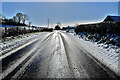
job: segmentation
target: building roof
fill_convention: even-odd
[[[111,18],[115,21],[120,21],[120,16],[110,16],[110,18]]]
[[[104,21],[116,21],[120,22],[120,16],[110,16],[108,15],[105,19]]]

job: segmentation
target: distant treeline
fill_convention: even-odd
[[[15,14],[17,15],[13,16],[14,17],[9,19],[4,16],[5,15],[0,14],[0,23],[8,25],[22,26],[27,26],[26,21],[30,20],[29,19],[28,15],[26,14],[21,13],[17,13]],[[28,26],[32,25],[31,24],[31,22],[28,22]]]
[[[13,20],[5,19],[6,20],[2,21],[3,26],[5,23],[5,25],[9,25],[22,26],[27,26],[27,24],[20,23],[12,21]]]
[[[18,13],[14,16],[12,17],[14,18],[9,19],[4,16],[1,14],[0,15],[0,23],[2,23],[2,28],[1,26],[2,31],[0,31],[2,34],[1,33],[0,38],[1,36],[3,40],[4,39],[7,37],[13,36],[17,36],[21,34],[31,33],[35,32],[46,31],[53,31],[53,29],[51,28],[46,28],[32,25],[32,22],[30,22],[26,23],[27,20],[28,22],[29,18],[27,14],[19,13]],[[11,26],[13,27],[8,27]]]
[[[5,27],[4,30],[3,30],[1,35],[2,39],[3,39],[7,37],[13,36],[17,36],[21,34],[23,35],[24,34],[28,33],[41,32],[52,32],[53,30],[53,28],[42,28],[44,27],[40,28],[42,27],[37,28],[34,26],[32,26],[32,28],[25,26],[21,27]]]
[[[45,31],[49,32],[52,32],[53,30],[53,28],[44,28],[40,30],[43,32],[47,32]]]
[[[28,28],[30,27],[24,26],[22,27],[5,27],[3,31],[2,32],[2,38],[13,36],[17,36],[21,34],[31,33],[36,32],[40,32],[40,29],[35,29],[34,27],[29,29]]]
[[[120,35],[120,22],[103,22],[99,23],[91,24],[86,24],[78,25],[75,27],[75,31],[77,35],[79,32],[84,32],[93,33],[91,34],[97,33],[103,35],[108,33],[111,34],[116,34]]]

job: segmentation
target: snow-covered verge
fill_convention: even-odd
[[[79,41],[82,47],[89,53],[102,63],[107,67],[120,76],[120,66],[119,68],[120,64],[119,66],[120,62],[119,56],[120,54],[120,47],[119,47],[115,45],[109,44],[104,44],[108,41],[101,42],[99,41],[95,41],[92,39],[87,39],[89,38],[85,36],[87,35],[83,35],[85,34],[83,33],[80,34],[75,36],[80,37],[76,39],[80,40]],[[112,35],[110,40],[114,39],[118,40],[116,39],[120,39],[120,36],[115,36],[113,39]],[[73,35],[74,34],[70,33],[71,34]],[[90,36],[89,33],[88,35]]]
[[[115,52],[113,53],[120,53],[120,35],[111,34],[107,34],[103,36],[100,36],[100,35],[96,33],[97,34],[89,34],[85,32],[82,33],[82,32],[76,35],[78,36],[78,37],[86,41],[87,41],[91,42],[95,44],[100,48],[106,49],[106,50],[111,52],[111,53]]]
[[[24,44],[25,44],[33,39],[40,34],[38,33],[28,33],[30,34],[20,35],[15,37],[11,37],[7,38],[7,41],[1,41],[0,44],[0,55],[4,54],[5,53],[18,47]]]

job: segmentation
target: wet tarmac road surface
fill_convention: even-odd
[[[21,49],[7,57],[3,59],[2,60],[3,73],[2,75],[4,79],[18,80],[27,79],[38,80],[42,78],[60,78],[67,78],[71,79],[75,78],[84,79],[91,79],[91,80],[95,79],[104,78],[113,79],[113,78],[117,80],[116,76],[113,72],[108,69],[102,64],[89,54],[89,52],[85,51],[86,50],[82,48],[79,43],[80,43],[76,38],[75,36],[59,31],[55,31],[50,33],[45,33],[38,37],[38,39],[34,42],[27,46],[22,49]]]

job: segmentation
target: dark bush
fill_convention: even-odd
[[[106,22],[100,22],[102,23],[90,24],[79,25],[75,27],[75,31],[78,35],[79,32],[86,32],[94,34],[95,33],[99,33],[100,35],[104,35],[108,33],[111,34],[119,34],[120,36],[120,22],[108,22],[110,23]]]

